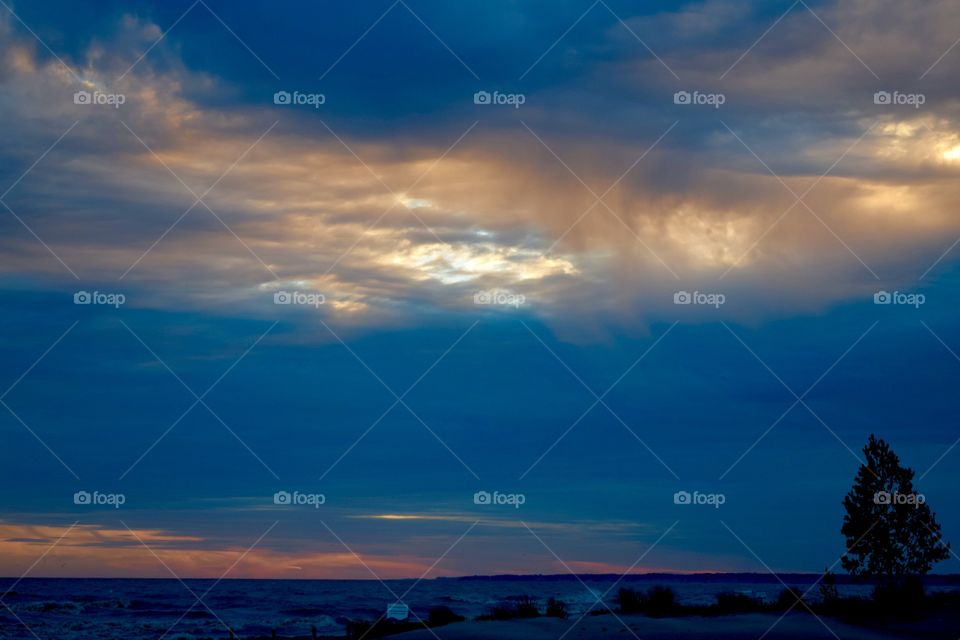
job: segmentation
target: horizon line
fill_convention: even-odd
[[[430,578],[413,577],[386,578],[382,579],[370,578],[337,578],[255,577],[233,578],[171,577],[101,576],[0,576],[0,580],[10,580],[22,582],[30,580],[140,580],[163,581],[194,580],[215,580],[219,582],[236,581],[327,581],[350,582],[383,582],[408,580],[423,581],[452,580],[489,580],[530,579],[571,580],[583,578],[620,579],[651,577],[671,577],[682,578],[715,576],[745,576],[761,578],[776,582],[781,577],[788,576],[819,577],[822,572],[798,571],[787,571],[778,573],[741,571],[737,572],[709,571],[669,572],[619,573],[557,573],[543,574],[535,573],[513,574],[478,574],[454,576],[438,576]],[[924,579],[951,579],[960,580],[960,572],[952,573],[929,573],[920,577]],[[838,580],[870,582],[869,578],[854,576],[845,574],[834,574]]]

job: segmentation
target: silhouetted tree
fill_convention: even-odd
[[[924,575],[938,562],[950,557],[949,544],[942,543],[941,528],[923,497],[915,492],[913,485],[914,470],[901,466],[898,457],[886,442],[872,435],[863,450],[867,463],[860,466],[852,489],[842,501],[846,511],[841,531],[846,538],[848,552],[842,559],[843,568],[853,575],[875,578],[887,585],[901,584],[907,577]]]

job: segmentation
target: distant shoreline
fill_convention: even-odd
[[[455,576],[442,576],[431,578],[408,577],[398,578],[384,578],[383,582],[408,581],[425,581],[547,582],[554,581],[560,582],[583,580],[632,582],[665,581],[680,583],[729,583],[780,584],[784,582],[816,582],[822,574],[797,572],[772,574],[768,573],[735,572],[669,573],[659,572],[655,573],[640,573],[624,575],[612,573],[509,574]],[[177,578],[89,576],[85,577],[68,576],[56,577],[25,577],[8,576],[0,577],[0,581],[79,580],[177,581]],[[358,583],[379,581],[371,578],[229,578],[219,580],[233,582],[343,582]],[[947,586],[960,585],[960,573],[928,574],[923,577],[924,584],[932,586]],[[859,579],[845,574],[835,574],[834,578],[837,584],[873,584],[870,580]],[[184,577],[183,580],[218,580],[213,577]]]
[[[437,577],[436,581],[451,580],[507,581],[513,582],[532,581],[557,581],[578,580],[619,581],[623,582],[640,581],[659,581],[709,583],[769,583],[818,581],[822,574],[818,573],[758,573],[742,572],[728,573],[704,572],[702,573],[650,573],[621,575],[608,573],[600,574],[506,574],[483,576]],[[922,578],[924,583],[930,585],[960,585],[960,573],[928,574]],[[871,580],[866,580],[845,574],[834,574],[835,582],[839,584],[872,584]]]

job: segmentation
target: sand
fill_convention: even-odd
[[[654,619],[642,616],[620,616],[621,621],[631,628],[632,633],[612,615],[586,617],[571,628],[576,619],[563,620],[543,618],[500,622],[494,621],[457,623],[433,629],[440,640],[560,640],[596,640],[604,639],[633,640],[638,637],[642,640],[757,640],[766,633],[764,640],[887,640],[904,637],[856,627],[829,618],[821,618],[829,629],[812,615],[801,613],[790,613],[770,630],[780,615],[762,614],[746,614],[705,618],[696,616]],[[436,640],[435,636],[425,629],[392,636],[400,640]]]

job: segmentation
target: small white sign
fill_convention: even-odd
[[[387,619],[402,620],[406,620],[409,616],[409,609],[408,605],[401,603],[396,603],[388,605],[386,617]]]

